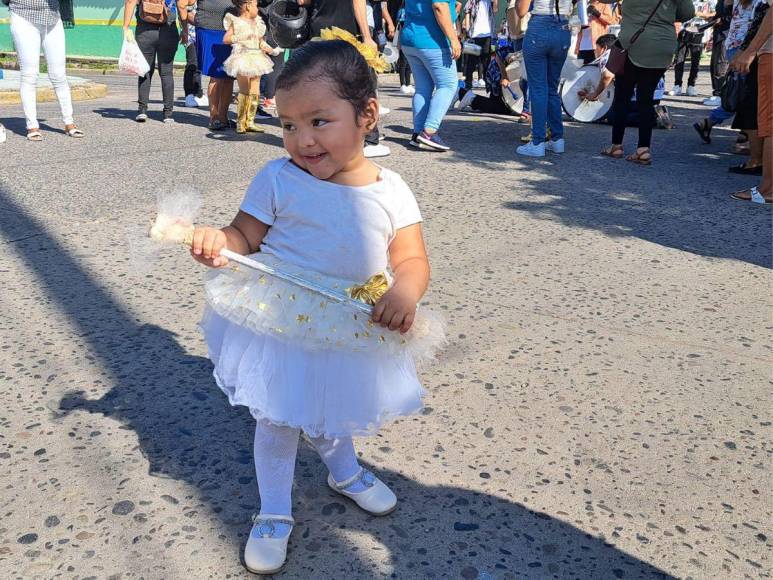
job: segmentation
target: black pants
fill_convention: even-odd
[[[685,54],[681,55],[684,59],[680,58],[678,63],[674,66],[675,86],[681,86],[683,82],[683,76],[685,63],[688,56],[691,60],[690,69],[688,80],[688,86],[695,86],[699,69],[703,49],[702,45],[688,45],[681,49]]]
[[[397,63],[397,68],[399,76],[401,86],[410,85],[411,77],[411,73],[410,64],[405,56],[401,50],[399,56]]]
[[[728,66],[726,51],[724,45],[726,37],[726,32],[722,32],[713,34],[713,45],[710,65],[712,89],[712,95],[719,96],[724,78],[726,74]]]
[[[165,113],[171,113],[173,108],[174,94],[173,63],[179,40],[179,34],[176,24],[168,25],[160,25],[150,24],[140,20],[137,24],[135,35],[138,46],[145,57],[150,67],[149,72],[138,80],[138,101],[140,110],[147,111],[152,78],[157,63],[162,85],[163,109]]]
[[[465,86],[472,89],[473,74],[477,68],[479,79],[484,79],[484,75],[485,71],[488,66],[490,58],[491,38],[487,37],[471,39],[470,40],[482,48],[479,56],[467,54],[465,64]]]
[[[487,97],[481,96],[476,96],[470,104],[471,109],[482,113],[506,115],[516,115],[506,104],[502,98],[498,96],[491,96]],[[467,89],[460,89],[460,99],[467,91]]]
[[[197,97],[203,96],[203,91],[201,83],[201,75],[198,66],[196,49],[195,44],[191,43],[186,48],[186,65],[184,73],[183,82],[185,96],[192,94]]]
[[[579,50],[578,57],[583,60],[583,65],[590,64],[596,58],[594,50],[591,49],[587,50]]]
[[[269,56],[273,64],[273,68],[272,72],[266,75],[262,75],[260,81],[260,92],[263,97],[273,99],[276,92],[276,85],[277,79],[284,65],[284,51],[279,56]]]
[[[638,147],[650,147],[653,127],[654,109],[654,91],[666,69],[654,69],[637,67],[627,57],[623,74],[615,77],[615,94],[610,118],[613,126],[612,139],[612,144],[622,144],[626,126],[626,120],[629,104],[635,88],[637,93],[638,121]]]

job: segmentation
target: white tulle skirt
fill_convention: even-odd
[[[413,359],[408,351],[388,355],[374,351],[356,352],[335,349],[323,350],[308,349],[267,334],[260,334],[227,320],[208,307],[201,323],[214,369],[214,377],[232,405],[246,405],[255,419],[300,428],[313,437],[323,436],[327,438],[375,434],[384,422],[399,416],[415,413],[421,409],[424,392],[417,377]]]

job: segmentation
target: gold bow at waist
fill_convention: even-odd
[[[378,300],[385,294],[389,287],[388,279],[384,273],[378,273],[369,278],[364,284],[350,287],[346,289],[347,294],[352,298],[370,305],[375,305]]]

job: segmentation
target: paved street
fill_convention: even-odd
[[[393,154],[380,163],[399,172],[414,189],[423,211],[434,278],[425,304],[446,314],[451,342],[438,363],[422,374],[428,394],[423,414],[394,423],[373,438],[356,441],[364,462],[393,487],[401,501],[395,514],[376,520],[326,488],[323,465],[307,444],[300,450],[294,494],[296,525],[283,578],[473,578],[770,578],[773,568],[771,553],[771,212],[765,207],[730,200],[728,193],[754,184],[758,178],[728,175],[726,167],[743,159],[729,153],[736,134],[717,127],[712,145],[702,145],[690,125],[708,110],[695,98],[670,99],[677,130],[654,132],[654,166],[638,167],[597,154],[610,137],[609,126],[567,124],[567,154],[536,160],[515,157],[515,144],[528,128],[501,117],[452,112],[442,129],[454,152],[445,155],[410,150],[410,102],[391,79],[381,94],[392,111],[383,122]],[[197,326],[203,303],[202,268],[175,247],[152,261],[132,251],[154,214],[156,194],[183,184],[203,193],[202,223],[225,224],[234,213],[248,182],[264,162],[284,154],[276,121],[261,136],[212,135],[203,110],[178,108],[174,127],[162,124],[158,78],[149,123],[135,124],[135,80],[107,74],[108,98],[75,103],[76,118],[88,137],[79,141],[45,130],[43,144],[24,141],[20,106],[0,107],[0,119],[12,133],[0,150],[0,238],[5,249],[0,277],[0,578],[247,578],[240,556],[258,500],[251,454],[253,422],[246,409],[232,409],[214,383]],[[61,127],[55,102],[39,105],[43,128]]]

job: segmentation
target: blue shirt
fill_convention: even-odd
[[[445,3],[449,5],[452,23],[456,23],[456,5],[455,0],[405,0],[405,23],[400,35],[400,43],[405,46],[423,49],[448,49],[451,45],[437,22],[433,8],[433,3]]]

